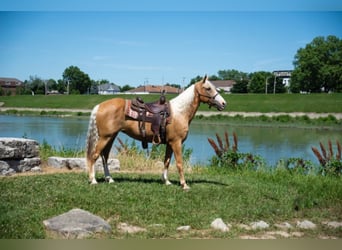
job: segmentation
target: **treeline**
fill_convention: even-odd
[[[281,93],[290,92],[294,93],[305,92],[309,93],[332,92],[342,92],[342,40],[333,35],[325,37],[320,36],[315,38],[303,48],[298,49],[293,62],[294,67],[288,87],[284,84],[282,78],[275,77],[272,72],[260,71],[251,73],[243,72],[235,69],[223,70],[219,70],[217,74],[209,77],[210,80],[233,80],[236,82],[231,91],[235,93]],[[44,80],[36,76],[31,76],[29,80],[25,80],[23,88],[16,92],[20,94],[45,94],[52,91],[59,93],[79,94],[96,93],[96,86],[110,82],[106,80],[95,81],[90,79],[89,75],[80,70],[77,66],[70,66],[63,71],[62,79],[56,81],[55,79]],[[122,87],[118,86],[119,90],[123,92],[133,88],[127,84]],[[204,76],[198,76],[191,79],[189,85],[201,79]],[[181,86],[174,83],[172,86]],[[0,95],[3,94],[0,87]]]
[[[233,80],[236,82],[231,91],[234,93],[280,93],[289,92],[294,93],[305,92],[309,93],[332,92],[342,92],[342,40],[335,36],[321,37],[315,38],[303,48],[298,49],[293,61],[294,69],[292,72],[289,86],[285,86],[281,78],[276,77],[270,72],[262,71],[250,73],[243,72],[236,70],[221,70],[215,75],[210,76],[209,79],[214,80]],[[191,80],[191,84],[196,81],[201,77],[197,76]]]
[[[231,80],[236,81],[231,90],[232,93],[284,93],[290,90],[285,85],[282,79],[274,76],[272,72],[261,71],[250,73],[242,72],[235,69],[231,69],[229,70],[222,70],[218,71],[217,75],[213,75],[209,76],[209,80]],[[202,78],[200,75],[190,80],[190,85],[196,82]]]

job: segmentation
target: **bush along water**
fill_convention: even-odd
[[[235,132],[233,134],[233,141],[232,146],[229,141],[229,136],[227,132],[225,132],[223,140],[216,132],[216,136],[217,144],[212,138],[208,138],[209,145],[210,144],[214,150],[216,155],[211,158],[210,162],[210,166],[214,167],[233,169],[253,169],[255,170],[266,166],[265,161],[262,157],[248,153],[243,153],[238,151],[238,138]]]
[[[262,157],[251,153],[243,153],[238,151],[238,138],[235,132],[233,134],[233,142],[231,145],[229,141],[229,136],[227,132],[224,133],[224,138],[221,138],[216,132],[216,143],[213,138],[208,138],[208,141],[216,154],[211,158],[209,163],[211,168],[217,168],[235,170],[241,169],[260,170],[268,170],[270,171],[278,169],[283,169],[291,173],[308,174],[312,174],[342,176],[341,146],[338,140],[336,141],[337,149],[336,155],[334,155],[331,141],[328,142],[328,151],[321,142],[320,147],[322,152],[321,154],[317,148],[312,147],[313,152],[321,165],[316,165],[310,161],[299,158],[280,159],[275,166],[268,166]]]
[[[336,156],[334,153],[331,140],[329,140],[328,143],[328,150],[326,149],[324,145],[320,141],[320,145],[321,153],[319,151],[316,147],[312,147],[312,150],[314,154],[317,158],[321,165],[321,174],[326,175],[334,175],[341,176],[342,174],[342,170],[341,151],[342,151],[340,142],[337,139],[336,143],[337,149]]]

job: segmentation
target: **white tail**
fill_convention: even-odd
[[[86,147],[86,157],[89,161],[92,157],[92,155],[94,151],[99,138],[98,134],[98,130],[96,122],[96,116],[99,106],[100,105],[96,105],[93,109],[91,113],[89,123],[87,136]]]

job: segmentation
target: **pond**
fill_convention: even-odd
[[[267,127],[218,124],[209,124],[206,122],[200,122],[194,121],[191,125],[190,133],[185,143],[185,147],[193,149],[191,163],[199,163],[206,164],[211,157],[215,154],[207,140],[208,137],[215,139],[215,133],[218,133],[223,139],[226,130],[230,137],[230,144],[233,142],[232,135],[234,131],[238,137],[238,148],[240,152],[257,154],[263,157],[269,165],[273,165],[280,159],[284,158],[297,157],[318,163],[311,150],[312,146],[319,147],[320,141],[326,145],[329,139],[333,142],[335,150],[335,144],[336,140],[342,141],[342,135],[341,130],[334,130],[314,128],[307,129],[301,128],[289,128],[272,126]],[[41,143],[44,141],[58,149],[62,147],[74,149],[84,149],[88,125],[88,118],[65,118],[33,116],[14,116],[0,115],[0,137],[23,137],[36,140]],[[120,132],[119,136],[122,140],[131,143],[132,139]],[[139,147],[141,142],[136,142]]]

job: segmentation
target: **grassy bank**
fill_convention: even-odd
[[[244,235],[262,235],[268,230],[250,231],[238,227],[239,223],[247,225],[252,222],[262,220],[272,225],[268,231],[278,230],[273,224],[287,222],[295,225],[298,220],[309,220],[317,224],[317,230],[303,230],[301,237],[314,238],[324,236],[342,238],[342,228],[334,229],[324,226],[323,221],[342,221],[342,177],[334,175],[306,174],[302,171],[290,170],[283,167],[277,168],[260,167],[256,170],[243,165],[239,167],[228,166],[192,167],[186,166],[186,179],[191,188],[189,192],[182,191],[175,165],[171,166],[170,179],[175,185],[167,186],[162,183],[160,177],[162,166],[160,160],[163,153],[159,147],[148,160],[141,151],[137,150],[134,145],[121,147],[119,156],[122,173],[111,173],[116,183],[107,185],[102,174],[97,174],[98,185],[89,185],[86,173],[76,172],[33,175],[22,175],[0,178],[0,238],[47,238],[42,221],[76,208],[80,208],[100,216],[110,223],[112,230],[109,235],[98,236],[105,238],[238,238]],[[82,152],[72,152],[66,149],[56,150],[45,143],[41,146],[41,156],[44,161],[50,155],[73,156],[82,156]],[[121,222],[145,228],[146,232],[129,235],[116,229]],[[224,233],[211,229],[210,224],[215,218],[222,218],[225,222],[233,225],[228,233]],[[192,230],[185,232],[177,231],[178,226],[190,225]],[[184,149],[183,153],[185,161],[191,153]],[[302,231],[294,227],[288,233]]]
[[[304,232],[305,237],[317,237],[323,235],[338,237],[342,235],[341,229],[329,229],[320,223],[324,221],[342,221],[342,186],[340,178],[328,178],[320,176],[310,176],[298,175],[283,171],[278,171],[271,173],[248,171],[215,171],[208,169],[200,169],[187,174],[187,179],[192,189],[188,192],[183,192],[178,184],[167,187],[161,183],[159,174],[126,173],[114,174],[115,184],[100,183],[96,186],[87,184],[87,174],[81,173],[57,174],[0,178],[0,233],[1,238],[46,238],[42,221],[68,211],[73,208],[81,208],[100,216],[109,222],[113,229],[109,235],[103,237],[112,238],[237,238],[241,235],[258,234],[258,232],[250,232],[234,226],[228,233],[222,233],[211,229],[210,224],[214,219],[220,217],[226,222],[236,225],[240,223],[248,224],[254,221],[263,220],[271,224],[287,221],[294,225],[297,220],[306,219],[318,224],[318,229]],[[117,231],[117,225],[122,222],[146,228],[146,232],[130,235]],[[187,232],[178,232],[176,228],[183,225],[190,225],[192,229]],[[171,181],[178,183],[178,174],[171,174]],[[103,181],[103,176],[97,176]]]
[[[331,112],[342,113],[342,94],[312,94],[308,95],[292,94],[267,95],[261,94],[232,94],[228,95],[223,95],[228,103],[227,111],[260,112],[315,112],[322,113]],[[137,97],[134,95],[114,95],[110,96],[92,95],[56,95],[54,96],[0,96],[0,102],[4,102],[4,107],[21,107],[44,108],[62,108],[85,109],[90,109],[102,101],[115,97],[121,97],[129,99]],[[155,101],[160,96],[156,95],[143,95],[143,99],[147,102]],[[209,110],[207,105],[201,104],[200,110],[205,111]],[[176,95],[167,95],[167,100],[172,98]]]

